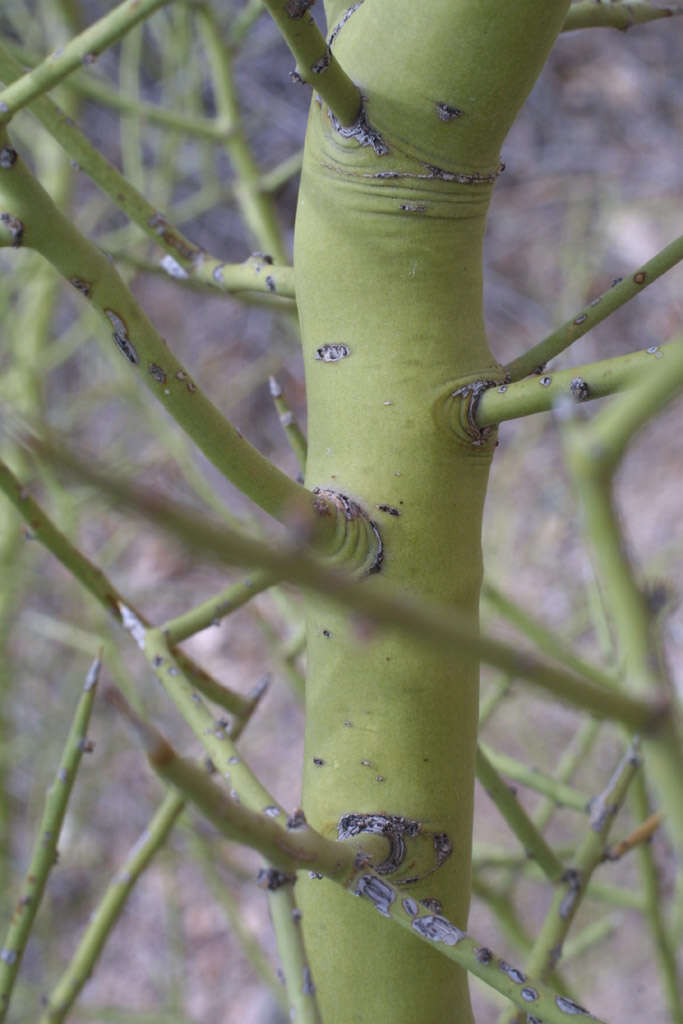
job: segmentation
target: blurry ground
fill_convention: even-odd
[[[501,362],[515,356],[681,232],[682,22],[671,19],[621,33],[593,30],[562,36],[502,154],[508,168],[497,186],[488,232],[486,303],[492,346]],[[135,892],[71,1020],[275,1024],[283,1019],[231,936],[229,916],[191,854],[189,836],[180,828]],[[74,697],[105,624],[59,567],[35,545],[26,545],[6,569],[17,585],[3,677],[12,689],[10,794],[12,871],[21,871],[44,790],[67,726]],[[489,577],[587,653],[596,653],[587,611],[588,568],[554,425],[548,415],[502,427],[486,514],[485,551]],[[55,982],[96,900],[160,799],[160,789],[119,725],[99,706],[91,730],[97,748],[84,764],[45,903],[38,936],[27,952],[13,1022],[35,1021],[39,996]],[[268,396],[267,375],[275,371],[303,422],[305,415],[301,367],[293,333],[255,307],[181,291],[164,279],[144,274],[132,283],[145,308],[205,390],[247,436],[286,471],[296,473]],[[64,294],[50,334],[74,351],[47,376],[46,418],[118,471],[134,465],[140,482],[198,501],[153,430],[166,417],[153,410],[103,348],[73,323],[80,308]],[[242,740],[245,754],[281,802],[293,808],[298,799],[302,717],[255,611],[286,635],[296,617],[295,596],[287,614],[267,595],[187,645],[227,684],[245,692],[268,671],[273,681],[261,714]],[[197,563],[141,524],[128,522],[80,487],[62,496],[46,481],[46,501],[64,528],[156,622],[190,606],[225,584],[225,575]],[[625,529],[646,579],[681,589],[680,473],[683,407],[678,403],[657,418],[630,452],[618,482]],[[609,940],[566,967],[565,975],[593,1011],[614,1020],[670,1024],[654,973],[649,937],[636,913],[587,902],[575,928],[608,913],[615,921]],[[302,145],[307,92],[287,82],[292,61],[265,16],[253,27],[236,66],[254,153],[267,170]],[[556,365],[569,366],[661,343],[681,332],[681,274],[674,271],[579,342]],[[518,683],[486,730],[494,746],[551,772],[579,721],[572,713],[531,697]],[[203,830],[221,882],[239,902],[242,921],[260,940],[275,963],[263,894],[249,882],[258,860],[219,843]],[[226,260],[241,260],[254,246],[246,242],[227,189],[215,206],[182,224],[187,235]],[[117,634],[122,660],[107,664],[108,678],[137,687],[156,720],[187,750],[196,749],[151,686],[146,668]],[[7,0],[0,11],[0,33],[24,25],[26,47],[42,53],[54,28],[47,5]],[[115,252],[121,219],[79,178],[76,220],[87,233]],[[189,201],[207,175],[206,154],[179,142],[169,155],[175,165],[174,204]],[[620,753],[618,735],[606,729],[604,739],[581,767],[575,785],[589,793],[604,784]],[[117,116],[89,103],[78,119],[111,159],[122,160]],[[516,847],[485,795],[479,794],[475,839]],[[525,924],[533,931],[542,920],[549,899],[543,886],[527,881],[519,888]],[[674,673],[682,684],[683,612],[670,600],[665,625]],[[154,168],[162,135],[150,128],[145,144],[145,191],[162,206],[163,179]],[[506,943],[489,911],[475,899],[471,930],[505,953]],[[13,302],[7,271],[36,272],[29,253],[2,256],[3,296]],[[248,512],[242,499],[199,462],[202,474],[239,515]],[[281,221],[290,233],[296,193],[295,178],[277,194]],[[17,119],[15,137],[25,153],[43,139],[27,116]],[[631,862],[603,868],[601,879],[628,886],[638,878]],[[489,996],[474,988],[478,1024],[493,1024],[498,1014]],[[144,65],[143,92],[156,101],[161,67],[150,58]],[[558,842],[575,834],[576,817],[559,813],[549,835]],[[117,83],[118,47],[90,72]],[[171,70],[179,108],[187,104],[182,69]],[[653,844],[667,885],[668,847],[659,835]],[[110,6],[90,1],[81,5],[89,21]],[[229,180],[228,162],[216,152],[209,165]],[[226,24],[241,4],[223,2],[221,16]],[[519,789],[525,807],[537,801]],[[627,831],[627,815],[614,832]]]

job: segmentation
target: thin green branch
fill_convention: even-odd
[[[47,791],[44,808],[33,847],[28,869],[24,878],[11,922],[0,953],[0,1022],[5,1020],[13,987],[35,917],[41,902],[49,874],[57,859],[57,848],[68,803],[83,752],[88,749],[87,734],[101,664],[99,656],[92,664],[87,674],[83,691],[78,701],[73,720],[54,781]]]
[[[48,996],[38,1024],[61,1024],[66,1018],[78,995],[91,974],[109,936],[124,907],[129,894],[141,875],[167,838],[185,805],[183,795],[173,788],[169,788],[161,804],[106,890],[100,902],[91,917],[84,933],[66,969]]]
[[[230,134],[224,144],[236,174],[234,193],[248,232],[260,247],[271,253],[277,263],[287,263],[287,255],[271,197],[262,191],[260,185],[260,172],[247,141],[235,88],[230,50],[222,44],[220,27],[211,8],[199,6],[196,15],[211,77],[217,110],[220,119],[231,126]]]
[[[480,429],[512,419],[551,410],[561,402],[578,404],[643,386],[645,379],[657,365],[656,361],[666,360],[669,367],[672,361],[679,362],[679,355],[683,350],[681,339],[662,345],[654,345],[646,349],[560,371],[529,377],[512,384],[502,384],[484,391],[476,407],[475,418]],[[675,391],[675,378],[666,377],[666,383]],[[651,413],[642,412],[644,418]],[[638,400],[637,407],[643,408]]]
[[[295,74],[299,80],[311,85],[343,126],[348,127],[356,122],[362,111],[362,98],[358,88],[344,71],[333,54],[330,47],[320,32],[309,10],[315,0],[262,0],[297,62]]]
[[[482,589],[482,597],[487,604],[532,640],[535,646],[579,674],[603,686],[614,686],[617,682],[609,674],[579,658],[563,640],[546,627],[489,581],[485,579]]]
[[[509,675],[505,675],[499,679],[487,695],[480,700],[479,715],[479,732],[481,735],[482,730],[509,692],[513,680]]]
[[[307,449],[307,442],[302,430],[289,404],[284,396],[282,389],[275,377],[271,376],[269,380],[270,394],[272,398],[282,426],[291,447],[296,457],[300,470],[305,473]]]
[[[160,629],[146,629],[129,609],[122,608],[124,623],[149,661],[157,678],[181,715],[203,745],[214,766],[229,783],[232,797],[272,818],[282,817],[284,812],[272,795],[268,792],[241,757],[235,745],[228,723],[221,719],[216,720],[191,680],[187,678]],[[249,703],[254,704],[262,697],[263,687],[258,687]]]
[[[627,403],[625,417],[614,432],[601,432],[602,416],[597,418],[598,426],[577,423],[568,418],[564,424],[564,437],[567,462],[583,507],[582,520],[596,574],[605,604],[615,629],[618,653],[623,665],[624,686],[632,693],[661,695],[672,701],[671,712],[662,723],[662,728],[656,742],[644,736],[643,743],[648,773],[657,790],[657,796],[678,850],[683,850],[683,804],[680,799],[679,780],[683,772],[683,747],[676,695],[663,660],[647,602],[637,583],[625,546],[610,487],[615,461],[608,442],[611,436],[619,452],[635,421],[641,422],[642,410],[638,403],[640,389],[633,393],[634,403],[629,401],[631,395],[622,396],[616,404]],[[670,394],[672,385],[658,366],[642,386],[647,398],[652,396],[652,381]],[[669,371],[674,385],[680,387],[680,374],[676,370],[683,370],[683,345],[678,368],[671,359]]]
[[[228,884],[219,868],[220,862],[216,855],[216,847],[212,834],[208,837],[197,830],[194,824],[185,828],[186,838],[191,845],[192,862],[201,868],[204,882],[207,886],[214,905],[222,910],[227,919],[229,930],[239,944],[241,954],[245,956],[256,975],[266,985],[283,1012],[287,1013],[287,1000],[280,981],[272,965],[271,960],[263,948],[260,941],[246,923],[244,909]],[[252,873],[248,872],[244,881],[252,882]]]
[[[673,343],[656,349],[653,354],[659,358],[637,388],[614,400],[594,418],[591,425],[591,460],[595,471],[603,478],[613,473],[632,438],[650,419],[664,408],[669,401],[678,396],[683,388],[683,337]]]
[[[41,443],[38,447],[42,455],[113,497],[120,505],[154,522],[215,562],[269,570],[278,576],[316,592],[329,595],[334,601],[356,613],[368,622],[401,630],[421,643],[473,654],[506,672],[534,683],[546,691],[597,716],[614,719],[642,732],[664,728],[668,704],[653,703],[598,686],[560,667],[520,652],[514,646],[480,635],[475,625],[452,610],[397,595],[384,587],[380,576],[373,577],[360,586],[351,577],[335,572],[300,548],[276,548],[230,529],[203,522],[199,529],[196,513],[189,514],[140,489],[124,485],[70,455],[63,446],[58,448]]]
[[[30,529],[33,537],[40,541],[88,591],[99,603],[121,626],[125,625],[121,611],[125,606],[145,628],[150,628],[150,623],[125,596],[120,593],[102,571],[89,560],[62,534],[4,462],[0,459],[0,489],[15,507]],[[250,702],[216,681],[183,652],[177,650],[175,654],[183,670],[206,697],[226,710],[242,718],[250,712]]]
[[[549,911],[538,935],[526,965],[529,972],[545,980],[556,965],[560,957],[563,943],[585,894],[586,886],[593,872],[602,859],[609,830],[623,802],[640,762],[636,749],[634,745],[627,752],[620,762],[604,790],[592,801],[590,827],[578,849],[572,867],[567,870],[561,884],[557,888]],[[511,1018],[506,1014],[500,1022],[512,1020],[517,1024],[524,1024],[525,1018],[515,1013]]]
[[[166,621],[160,628],[164,635],[168,644],[172,646],[203,630],[210,626],[218,625],[222,618],[246,604],[252,597],[274,585],[276,581],[274,576],[266,572],[258,572],[247,578],[230,585],[219,593],[192,609]]]
[[[673,16],[683,14],[683,8],[679,5],[669,5],[665,7],[656,7],[647,2],[617,2],[603,3],[598,0],[584,0],[571,5],[561,31],[569,31],[586,28],[596,27],[611,28],[625,31],[635,25]]]
[[[51,89],[73,71],[85,64],[92,63],[100,53],[170,0],[125,0],[123,2],[28,72],[0,92],[0,123],[9,121],[16,112],[36,98]]]
[[[681,975],[680,952],[679,944],[674,935],[669,933],[662,907],[662,887],[659,868],[655,860],[652,847],[648,842],[642,842],[642,834],[636,838],[641,881],[643,888],[645,903],[643,912],[648,922],[655,952],[655,962],[666,997],[672,1021],[683,1021],[683,987]],[[650,806],[645,779],[640,775],[636,778],[632,793],[632,800],[637,816],[642,819],[649,819]]]
[[[558,881],[564,875],[564,866],[560,860],[536,828],[524,809],[518,802],[515,795],[499,774],[482,749],[481,743],[477,749],[475,770],[476,776],[519,841],[529,857],[533,858],[551,881]]]
[[[230,292],[246,290],[292,298],[294,294],[294,268],[273,263],[269,256],[256,255],[239,264],[227,264],[208,254],[184,235],[154,206],[89,142],[77,127],[49,97],[43,96],[34,101],[30,110],[69,156],[138,227],[167,253],[166,263],[161,263],[168,274],[179,280],[186,275],[215,290]],[[0,78],[6,81],[17,81],[23,69],[0,41]],[[12,244],[11,236],[6,244]]]
[[[541,772],[510,756],[495,751],[480,740],[479,748],[494,769],[503,775],[521,784],[546,796],[557,806],[568,807],[581,812],[586,812],[590,800],[586,795],[558,780]]]
[[[440,914],[422,913],[418,903],[393,886],[387,874],[377,875],[372,870],[373,857],[385,858],[386,839],[363,833],[363,846],[356,845],[358,840],[330,841],[312,830],[300,813],[289,819],[287,830],[283,830],[272,818],[249,810],[232,800],[193,764],[178,757],[168,743],[156,730],[133,713],[116,691],[110,698],[133,726],[154,769],[165,782],[181,790],[225,836],[258,850],[276,867],[287,873],[301,869],[318,872],[372,903],[379,912],[483,980],[527,1012],[533,1010],[548,1024],[567,1024],[567,1015],[579,1014],[587,1024],[602,1024],[599,1020],[572,1001],[513,967]]]
[[[636,295],[683,259],[683,236],[679,236],[650,260],[624,278],[616,278],[609,289],[586,305],[578,314],[558,328],[539,343],[505,366],[505,371],[509,381],[514,382],[530,374],[542,372],[546,363],[565,350],[575,341]],[[590,4],[594,10],[612,10],[619,5],[606,5]]]
[[[274,869],[264,869],[259,876],[259,881],[268,890],[268,903],[288,997],[290,1020],[305,1024],[322,1024],[315,994],[315,985],[308,964],[301,927],[301,913],[296,905],[293,887],[296,875],[284,875]]]

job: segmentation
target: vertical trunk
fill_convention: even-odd
[[[436,0],[421,6],[407,0],[368,0],[345,11],[338,2],[327,5],[329,26],[341,25],[333,40],[334,52],[365,96],[366,123],[350,138],[337,131],[325,107],[312,102],[297,220],[295,258],[309,407],[307,485],[343,494],[359,503],[376,522],[384,540],[383,576],[396,590],[441,601],[476,618],[481,577],[481,518],[494,437],[477,438],[448,426],[450,394],[470,382],[502,378],[487,345],[482,313],[481,252],[486,216],[503,138],[544,61],[568,7],[568,0],[523,0],[508,6],[489,0]],[[347,616],[317,601],[309,606],[304,808],[312,825],[336,837],[339,818],[350,813],[402,816],[435,835],[433,873],[405,887],[406,898],[438,900],[449,918],[464,928],[468,915],[472,803],[479,667],[469,656],[455,661],[436,649],[427,657],[404,637],[387,631],[362,642]],[[472,1021],[465,975],[436,952],[387,924],[373,909],[324,881],[302,877],[296,889],[324,1021]]]

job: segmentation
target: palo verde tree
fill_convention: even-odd
[[[310,0],[263,0],[224,16],[215,3],[125,0],[93,22],[77,4],[64,0],[42,16],[60,42],[46,58],[38,51],[28,15],[10,17],[0,50],[0,240],[7,249],[33,250],[34,297],[21,330],[3,337],[14,361],[3,399],[6,429],[0,486],[13,506],[4,537],[4,620],[13,606],[18,516],[134,642],[204,750],[204,764],[180,755],[161,733],[119,665],[107,696],[136,734],[167,790],[158,812],[103,897],[66,969],[46,999],[40,1021],[66,1020],[135,881],[190,804],[222,834],[259,852],[292,1015],[297,1021],[471,1022],[469,974],[509,1001],[500,1019],[565,1024],[572,1017],[598,1021],[561,977],[563,943],[603,858],[618,855],[608,843],[612,822],[630,790],[639,827],[617,849],[640,846],[644,911],[655,939],[671,1020],[683,1021],[675,953],[681,914],[665,913],[648,839],[661,823],[674,850],[683,850],[682,747],[675,691],[653,625],[652,609],[627,556],[613,499],[613,478],[632,436],[683,384],[681,340],[558,372],[545,365],[683,258],[681,238],[613,285],[537,344],[503,366],[489,348],[483,317],[482,245],[505,139],[561,32],[583,27],[625,28],[680,12],[643,3],[466,0],[325,2],[326,36],[312,17]],[[125,280],[137,257],[102,250],[70,209],[72,178],[64,162],[44,166],[21,125],[28,112],[133,225],[166,252],[160,264],[181,288],[243,295],[277,311],[291,335],[298,323],[306,380],[307,438],[300,429],[277,380],[270,390],[304,474],[298,482],[261,454],[224,415],[142,309]],[[485,600],[537,643],[535,653],[479,630],[482,515],[499,423],[555,408],[599,588],[604,665],[582,659],[487,583]],[[42,413],[44,389],[36,374],[60,275],[106,341],[111,359],[147,389],[219,473],[286,530],[277,543],[267,527],[231,521],[182,445],[168,440],[213,519],[153,488],[124,481],[117,467],[101,469],[71,446]],[[292,668],[297,645],[281,654],[306,698],[301,808],[285,808],[245,760],[239,738],[263,697],[226,686],[197,663],[182,642],[272,588],[291,621],[299,609],[284,583],[301,589],[305,616],[305,685]],[[185,543],[198,557],[247,572],[218,594],[154,626],[70,532],[34,493],[38,476],[54,495],[65,475]],[[279,228],[272,194],[299,166],[298,158],[263,176],[251,150],[235,87],[233,59],[263,5],[296,59],[292,78],[313,88],[296,214],[293,267]],[[233,198],[257,252],[235,264],[186,238],[158,201],[146,198],[144,121],[169,131],[178,158],[181,137],[223,146],[236,172]],[[519,944],[520,963],[509,964],[494,937],[467,932],[472,888],[472,819],[475,775],[521,844],[524,856],[499,863],[542,872],[553,894],[543,922]],[[584,713],[585,721],[557,777],[542,775],[478,742],[480,663],[495,667],[505,680],[485,710],[488,715],[512,678],[522,679]],[[11,1018],[10,998],[55,853],[99,675],[114,661],[110,644],[89,670],[0,955],[0,1019]],[[200,56],[210,75],[214,113],[152,103],[143,86],[144,24],[163,64],[165,43]],[[569,782],[604,720],[620,728],[622,752],[590,800]],[[123,173],[80,131],[78,115],[86,96],[121,112]],[[543,831],[556,804],[585,814],[584,826],[569,850],[549,841]],[[113,47],[119,55],[121,91],[82,70]],[[533,818],[516,799],[503,775],[541,790],[547,801]],[[510,934],[520,934],[504,888],[488,900]],[[595,416],[583,417],[583,402],[615,394]],[[1,809],[6,837],[13,817],[6,801]],[[221,203],[220,188],[206,181],[212,205]]]

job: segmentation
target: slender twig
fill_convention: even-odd
[[[395,594],[383,586],[381,577],[375,576],[359,588],[351,577],[335,572],[300,548],[275,548],[236,531],[204,522],[199,526],[196,513],[187,513],[138,488],[126,486],[70,455],[64,447],[50,447],[43,442],[36,446],[46,460],[60,465],[115,499],[118,503],[175,535],[198,551],[204,552],[215,562],[270,570],[280,577],[330,597],[370,622],[400,629],[426,645],[438,643],[446,649],[466,650],[504,671],[528,680],[567,702],[586,709],[598,716],[614,719],[643,732],[663,728],[667,705],[608,690],[550,663],[519,651],[516,647],[492,638],[480,636],[473,623],[457,615],[456,611]]]
[[[591,678],[601,686],[616,686],[616,680],[607,673],[577,656],[567,643],[541,623],[517,603],[486,579],[482,588],[482,597],[486,603],[530,638],[536,647],[586,678]]]
[[[672,1022],[683,1021],[683,978],[681,974],[680,943],[674,933],[667,926],[662,899],[661,873],[654,857],[652,846],[638,837],[636,848],[645,903],[643,912],[648,924],[654,948],[656,966],[669,1008]],[[632,794],[632,800],[637,816],[651,821],[656,815],[649,817],[650,806],[645,779],[639,775],[635,781]]]
[[[130,893],[142,873],[164,843],[185,805],[184,796],[170,787],[161,804],[107,888],[100,902],[91,917],[80,941],[66,969],[46,999],[45,1007],[38,1024],[58,1024],[64,1020],[84,985],[90,976],[109,936],[124,907]]]
[[[152,666],[158,679],[182,716],[201,742],[213,764],[224,779],[228,780],[232,797],[270,817],[283,819],[284,813],[282,808],[256,777],[237,750],[228,723],[222,719],[216,720],[194,685],[185,675],[178,660],[171,651],[162,630],[145,628],[129,609],[122,609],[125,624]],[[252,697],[250,703],[256,703],[262,697],[263,687],[259,687]]]
[[[305,472],[307,449],[307,442],[295,415],[285,397],[279,382],[272,375],[269,379],[269,389],[282,426],[290,446],[296,457],[300,470]]]
[[[235,88],[230,50],[222,44],[221,31],[215,15],[209,7],[199,6],[196,15],[211,77],[218,115],[226,123],[230,125],[230,133],[224,144],[237,177],[234,192],[248,234],[277,262],[283,264],[288,261],[272,198],[260,189],[260,172],[247,141]]]
[[[246,604],[253,596],[266,590],[277,581],[270,573],[258,572],[245,579],[232,584],[211,598],[186,612],[166,621],[160,628],[164,635],[168,644],[172,646],[210,626],[218,625],[222,618]]]
[[[627,836],[609,846],[605,853],[605,859],[611,861],[619,860],[637,846],[649,842],[662,824],[663,818],[661,813],[657,812],[650,815],[635,829]]]
[[[480,741],[479,746],[481,751],[496,771],[550,798],[556,806],[564,806],[583,812],[587,811],[589,799],[586,795],[558,780],[537,770],[514,758],[493,750],[486,744]]]
[[[623,278],[616,278],[609,289],[594,299],[573,317],[532,348],[506,365],[505,370],[510,381],[517,381],[529,374],[541,372],[547,362],[565,350],[575,341],[640,292],[683,259],[683,236],[679,236],[650,260]],[[619,5],[604,5],[590,4],[592,8],[598,10],[612,10]]]
[[[0,122],[9,120],[20,109],[42,94],[51,89],[74,70],[94,61],[100,53],[119,39],[136,25],[171,0],[124,0],[124,1],[48,57],[33,69],[0,92]]]
[[[240,903],[218,868],[220,862],[216,856],[215,843],[212,836],[207,838],[192,824],[185,828],[186,838],[191,845],[192,862],[201,868],[204,881],[208,888],[213,904],[223,911],[227,919],[229,928],[238,942],[241,952],[249,962],[255,973],[266,985],[283,1012],[287,1012],[287,1000],[280,980],[277,976],[270,960],[259,941],[245,921],[244,908]],[[254,880],[250,870],[245,876],[244,880],[250,883]]]
[[[631,747],[621,760],[606,787],[594,800],[591,807],[590,828],[578,849],[571,868],[566,871],[561,883],[557,888],[549,911],[536,939],[526,965],[530,973],[545,980],[556,965],[561,956],[562,945],[585,894],[585,887],[595,869],[602,860],[607,835],[616,815],[622,804],[629,786],[640,763],[635,747]],[[516,1024],[523,1024],[525,1017],[518,1013],[512,1014],[505,1013],[498,1024],[507,1024],[513,1020]]]
[[[683,348],[683,342],[679,339],[663,345],[653,345],[646,349],[564,370],[533,376],[509,385],[504,384],[489,388],[482,395],[476,408],[475,419],[480,428],[536,413],[549,411],[562,401],[580,403],[597,399],[642,386],[644,379],[657,365],[656,361],[663,361],[666,366],[678,358]]]
[[[669,5],[665,7],[656,7],[647,2],[621,2],[601,3],[594,0],[584,0],[571,5],[563,26],[562,31],[570,31],[583,28],[600,27],[618,29],[624,31],[637,24],[641,24],[658,19],[683,14],[683,8],[679,5]]]
[[[311,85],[343,126],[352,126],[361,113],[362,102],[360,91],[341,67],[308,11],[314,0],[262,0],[297,62],[296,73],[298,79]]]
[[[321,1024],[322,1020],[316,1001],[315,986],[308,963],[302,934],[301,913],[296,904],[294,893],[295,875],[288,875],[273,869],[264,869],[259,876],[259,882],[267,890],[269,908],[289,1001],[289,1015],[291,1020],[305,1024]]]
[[[508,675],[504,675],[495,685],[485,697],[481,699],[479,711],[479,729],[480,735],[482,730],[509,692],[512,684],[512,678]]]
[[[515,795],[498,773],[480,745],[477,750],[476,761],[476,777],[492,799],[501,814],[529,856],[533,858],[551,881],[558,881],[564,873],[564,865],[547,843],[517,799]]]
[[[127,597],[117,590],[107,576],[61,533],[39,505],[30,495],[27,488],[14,475],[6,464],[0,459],[0,489],[12,503],[32,531],[32,536],[41,542],[88,591],[121,626],[125,625],[121,611],[122,606],[126,608],[140,621],[144,628],[148,628],[150,623]],[[243,717],[249,710],[249,701],[216,681],[183,652],[175,652],[179,663],[197,688],[209,699],[231,713]]]
[[[83,753],[88,750],[87,731],[99,676],[101,662],[99,656],[92,664],[87,674],[83,691],[78,701],[74,717],[54,781],[47,791],[44,810],[40,821],[29,864],[11,922],[0,952],[0,1022],[5,1020],[13,987],[33,923],[41,902],[49,874],[57,859],[57,849],[68,802]]]
[[[683,809],[678,784],[683,768],[683,747],[675,693],[652,628],[652,617],[646,600],[637,583],[625,546],[610,487],[618,456],[635,430],[644,420],[654,398],[670,397],[683,383],[683,345],[681,354],[664,369],[657,366],[639,389],[618,399],[616,413],[609,407],[589,426],[565,419],[563,432],[567,459],[583,508],[583,524],[604,601],[615,628],[618,652],[623,664],[624,688],[633,693],[658,693],[672,701],[672,711],[662,723],[662,729],[655,744],[643,735],[643,743],[648,773],[657,790],[657,798],[678,848],[683,850]]]

